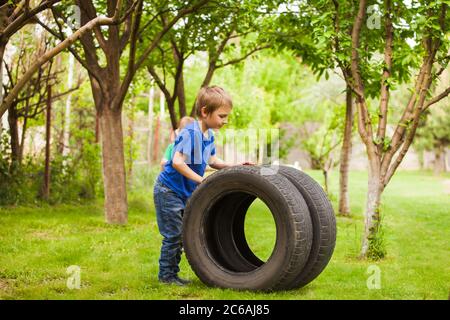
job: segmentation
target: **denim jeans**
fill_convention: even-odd
[[[163,238],[159,262],[159,279],[166,279],[177,275],[179,271],[179,264],[181,259],[182,247],[182,220],[183,214],[186,204],[186,200],[177,195],[175,192],[165,186],[159,181],[157,180],[154,187],[154,201],[156,210],[156,214],[159,231]]]

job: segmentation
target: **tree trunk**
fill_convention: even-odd
[[[160,128],[160,124],[161,120],[160,117],[157,117],[156,121],[155,130],[153,136],[154,141],[153,142],[153,162],[156,163],[157,163],[158,159],[159,149],[159,140],[160,132],[159,134]]]
[[[26,115],[24,118],[24,122],[22,128],[21,139],[19,153],[19,163],[22,163],[24,152],[24,147],[26,135],[27,129],[27,122],[28,118]]]
[[[128,120],[128,162],[127,183],[127,188],[131,188],[133,184],[133,156],[134,148],[133,150],[134,132],[134,122],[135,118],[134,109],[135,101],[135,97],[133,96],[131,100],[130,112]]]
[[[365,258],[369,257],[378,259],[384,257],[384,249],[380,232],[379,234],[381,223],[380,206],[381,196],[383,189],[381,181],[380,168],[379,164],[375,163],[369,159],[369,167],[368,186],[365,219],[365,228],[360,257]]]
[[[209,85],[211,82],[216,69],[216,61],[212,61],[214,62],[210,62],[208,68],[207,72],[203,81],[201,87],[204,87],[209,86]]]
[[[208,86],[211,82],[215,71],[216,69],[216,63],[214,62],[210,62],[208,68],[207,72],[201,86],[201,88]],[[191,117],[195,117],[196,115],[196,100],[195,98],[190,114]]]
[[[54,135],[58,137],[58,142],[56,146],[57,149],[56,150],[57,154],[63,155],[64,147],[64,131],[65,123],[64,114],[64,110],[62,109],[60,109],[58,118],[61,118],[61,125],[56,128],[56,130],[57,134]]]
[[[418,156],[419,168],[421,171],[424,170],[425,170],[425,150],[423,149],[421,149],[416,151]]]
[[[14,103],[8,110],[8,122],[10,130],[10,137],[11,153],[12,167],[18,164],[19,163],[20,155],[19,131],[18,128],[18,119],[16,111],[16,106]]]
[[[439,175],[446,171],[446,156],[445,147],[443,144],[439,144],[435,149],[434,171],[434,174]]]
[[[173,130],[176,130],[178,125],[177,115],[176,114],[175,107],[175,103],[172,99],[171,101],[167,101],[168,107],[171,123]]]
[[[66,104],[64,118],[63,142],[62,148],[62,152],[63,156],[67,156],[69,152],[70,125],[71,102],[72,93],[69,93],[66,99]],[[74,57],[71,53],[69,56],[69,66],[67,84],[68,90],[72,89],[73,84],[74,62]]]
[[[149,166],[151,166],[152,161],[151,157],[152,153],[151,149],[152,145],[153,137],[153,125],[154,113],[153,109],[154,105],[154,89],[153,84],[150,88],[149,94],[148,113],[148,130],[149,134],[148,136],[147,153],[147,157]]]
[[[178,80],[179,82],[177,88],[177,96],[178,100],[179,108],[180,119],[185,116],[186,116],[186,102],[185,95],[184,78],[183,69]]]
[[[9,92],[7,97],[3,99],[0,105],[0,117],[2,116],[17,97],[23,88],[28,82],[36,71],[45,63],[49,62],[54,57],[67,48],[84,35],[89,32],[94,28],[100,25],[105,25],[112,24],[117,22],[118,15],[113,16],[115,17],[110,18],[99,16],[91,20],[78,29],[78,30],[59,43],[53,48],[49,50],[39,57],[27,70],[23,75],[20,80],[18,80],[13,88]]]
[[[100,142],[100,119],[97,109],[95,112],[95,142],[98,143]]]
[[[183,72],[184,64],[185,60],[182,53],[181,54],[175,42],[172,39],[172,50],[175,63],[177,71],[175,75],[176,87],[176,92],[173,94],[178,98],[179,111],[180,119],[186,115],[186,103],[185,99],[184,76]]]
[[[127,200],[125,166],[123,136],[121,110],[111,110],[110,105],[106,104],[102,106],[99,118],[102,144],[103,166],[103,174],[105,198],[105,218],[107,223],[114,224],[126,224],[128,207]]]
[[[50,195],[50,150],[51,128],[51,86],[48,86],[47,91],[47,99],[46,122],[46,135],[45,158],[45,162],[44,181],[42,193],[42,197],[46,200],[48,200]]]
[[[5,45],[2,43],[0,43],[0,105],[2,105],[4,96],[3,89],[3,59],[5,51]],[[1,120],[1,115],[0,118]]]
[[[324,189],[327,195],[329,194],[329,189],[328,184],[329,186],[328,171],[325,169],[323,169],[322,172],[323,172],[324,180]]]
[[[352,147],[352,141],[353,109],[352,92],[348,85],[347,87],[346,96],[346,112],[344,134],[343,139],[343,143],[341,151],[340,168],[340,179],[339,202],[339,211],[338,211],[340,215],[349,216],[350,212],[349,196],[348,183],[349,165]]]

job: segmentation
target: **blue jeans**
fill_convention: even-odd
[[[186,204],[186,200],[177,195],[175,192],[165,186],[158,180],[157,180],[154,187],[154,200],[156,211],[157,222],[160,233],[163,237],[159,262],[159,279],[166,279],[177,275],[179,271],[179,264],[181,259],[182,247],[182,220],[183,214]]]

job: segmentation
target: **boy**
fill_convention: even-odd
[[[217,158],[214,143],[213,129],[219,129],[227,123],[228,117],[232,109],[232,99],[221,87],[213,86],[200,89],[196,102],[196,113],[199,120],[187,125],[175,139],[172,159],[169,160],[158,177],[154,187],[154,199],[159,230],[163,237],[159,265],[159,281],[163,283],[171,283],[182,286],[187,285],[190,281],[179,278],[178,274],[182,248],[181,238],[182,232],[182,217],[187,200],[195,189],[203,180],[203,176],[207,163],[216,170],[232,166]]]
[[[161,169],[162,172],[164,169],[165,164],[171,159],[172,159],[173,152],[174,140],[179,134],[179,132],[183,129],[190,123],[194,122],[195,120],[194,118],[187,116],[181,118],[179,122],[178,127],[174,132],[174,137],[173,139],[171,134],[171,141],[172,141],[167,147],[165,151],[162,159],[160,163]]]

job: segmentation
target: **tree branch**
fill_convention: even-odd
[[[425,70],[421,88],[420,87],[419,97],[417,102],[417,106],[413,111],[412,115],[410,119],[413,122],[408,125],[405,125],[404,129],[403,134],[396,149],[390,150],[392,154],[390,158],[383,159],[382,165],[382,176],[385,187],[389,181],[402,161],[408,150],[413,140],[417,128],[419,123],[421,113],[423,112],[424,101],[425,101],[428,90],[433,80],[431,72],[432,68],[432,62],[434,58],[436,51],[434,51],[434,55],[430,58],[430,62]],[[391,160],[394,154],[401,145],[401,150],[392,165],[387,160]],[[390,166],[386,173],[383,171],[386,167],[384,166]]]
[[[372,127],[370,122],[370,118],[364,96],[364,88],[359,69],[359,58],[360,34],[366,11],[367,4],[367,0],[361,0],[359,6],[358,13],[355,19],[351,36],[352,41],[351,58],[351,63],[352,81],[354,81],[356,91],[355,91],[357,98],[357,104],[359,108],[358,117],[358,126],[361,138],[368,148],[368,152],[370,153],[373,145]]]
[[[70,46],[77,40],[97,25],[102,24],[106,25],[116,23],[118,19],[118,12],[111,18],[102,17],[98,17],[92,20],[84,25],[74,33],[68,37],[68,38],[61,42],[54,48],[47,52],[43,55],[29,68],[20,81],[13,88],[5,99],[0,107],[0,117],[3,115],[16,98],[19,93],[35,72],[45,63],[51,59],[62,51]]]
[[[56,38],[61,41],[64,41],[66,38],[63,32],[62,31],[61,25],[55,20],[58,19],[54,16],[55,21],[58,25],[59,33],[58,33],[50,28],[48,26],[38,19],[36,19],[36,22],[40,25],[48,32]],[[75,49],[70,46],[67,49],[77,60],[88,72],[93,74],[94,70],[87,63],[78,53]]]
[[[182,9],[177,15],[177,16],[172,19],[155,37],[150,45],[148,46],[135,65],[133,69],[133,73],[139,68],[158,44],[163,36],[167,33],[180,18],[197,10],[210,0],[201,0],[195,5],[191,7]]]
[[[138,0],[138,3],[136,13],[134,16],[133,26],[131,31],[130,40],[130,45],[127,75],[130,70],[134,68],[135,61],[136,57],[136,45],[138,38],[138,32],[141,20],[141,16],[142,12],[143,2],[142,0]],[[120,89],[120,94],[119,101],[123,101],[124,97],[125,99],[126,92],[128,88],[122,93],[122,86]],[[119,103],[115,105],[121,106],[123,104]],[[130,82],[131,84],[131,80],[130,78]],[[123,93],[123,97],[122,99],[122,95]]]
[[[216,69],[222,68],[229,65],[236,64],[244,60],[254,53],[261,50],[272,47],[270,46],[272,45],[263,45],[265,46],[260,46],[253,49],[249,52],[243,56],[239,58],[231,60],[223,64],[216,66]]]
[[[133,25],[133,20],[131,19],[127,19],[125,27],[125,29],[123,32],[121,37],[120,38],[120,53],[122,53],[126,46],[130,37],[132,31]],[[132,7],[134,6],[136,2],[133,2]]]
[[[392,63],[393,47],[393,37],[392,12],[392,0],[385,0],[386,13],[385,16],[385,41],[384,60],[385,64],[381,81],[381,91],[380,98],[379,115],[379,120],[376,140],[378,152],[381,156],[383,148],[386,133],[387,119],[387,114],[390,95],[389,89],[390,91],[388,80],[391,76]]]
[[[93,4],[92,0],[83,0],[79,2],[84,4],[84,5],[79,7],[85,12],[86,17],[90,20],[94,19],[97,17],[96,10]],[[97,26],[93,28],[94,34],[102,50],[106,52],[107,48],[107,42],[103,35],[99,26]]]
[[[54,96],[52,95],[51,99],[52,103],[54,101],[56,101],[65,96],[79,89],[79,85],[76,86],[62,93],[60,93]],[[39,107],[41,105],[45,103],[45,101],[39,101],[35,103],[30,105],[29,108]],[[25,116],[21,113],[18,113],[19,116]]]
[[[168,102],[168,108],[170,116],[171,122],[173,128],[176,128],[177,124],[177,119],[176,114],[174,108],[175,101],[177,97],[176,92],[176,90],[174,90],[174,94],[172,97],[171,95],[165,84],[160,78],[157,74],[152,66],[147,66],[147,68],[149,72],[157,84],[160,89],[163,93],[167,102]]]
[[[136,63],[132,66],[128,68],[127,72],[121,86],[119,94],[117,98],[117,104],[121,106],[121,104],[125,98],[128,88],[134,76],[137,71],[143,64],[150,54],[157,46],[161,40],[164,35],[168,32],[179,19],[188,14],[194,12],[207,3],[210,0],[201,0],[196,4],[190,7],[180,10],[176,16],[155,36],[152,41],[147,47]]]
[[[91,50],[86,52],[86,60],[81,57],[75,49],[71,45],[67,48],[79,62],[88,72],[91,76],[95,78],[101,84],[100,78],[101,70],[100,66],[96,62],[97,59],[94,52]],[[62,25],[59,23],[58,18],[61,18],[67,24],[67,19],[61,14],[56,10],[52,7],[52,13],[59,32],[59,35],[55,32],[49,28],[41,24],[45,29],[57,38],[63,41],[67,38],[63,31]],[[94,48],[95,50],[95,45],[91,44]]]
[[[438,102],[446,97],[450,94],[450,87],[448,87],[448,88],[438,95],[434,97],[425,103],[423,107],[423,111],[422,112],[426,110],[432,105]]]
[[[56,3],[62,0],[49,0],[40,3],[40,4],[31,10],[26,10],[7,26],[0,35],[0,38],[4,38],[8,39],[15,33],[24,25],[37,14],[43,11],[52,7]]]
[[[148,71],[155,81],[160,89],[163,93],[166,99],[167,102],[172,101],[173,98],[165,84],[161,79],[156,72],[156,70],[151,66],[147,66],[147,69]]]
[[[422,42],[425,50],[425,54],[416,83],[414,90],[398,124],[393,135],[389,150],[385,154],[382,159],[381,172],[385,185],[388,183],[406,153],[413,138],[421,114],[425,109],[424,103],[429,88],[433,79],[432,74],[432,67],[438,50],[441,43],[439,38],[432,39],[432,30],[428,30],[429,34],[425,35]],[[443,4],[439,21],[440,21],[442,30],[444,30],[443,22],[446,12],[446,5]],[[401,152],[395,161],[391,166],[391,161],[396,153],[403,144]],[[407,127],[412,121],[413,127],[407,135]]]

